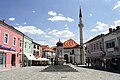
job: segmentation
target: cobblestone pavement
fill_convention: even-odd
[[[68,65],[52,65],[48,67],[41,71],[42,72],[79,72],[77,70],[73,68]]]
[[[1,71],[0,74],[0,80],[120,80],[120,74],[113,73],[102,71],[90,69],[79,67],[73,66],[75,65],[70,65],[71,67],[76,69],[77,70],[79,71],[77,72],[39,72],[42,70],[46,68],[47,68],[47,66],[43,67],[45,66],[35,66],[22,68],[13,70]]]

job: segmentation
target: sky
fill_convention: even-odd
[[[81,5],[83,20],[84,28],[83,26],[84,38],[84,42],[85,42],[100,34],[104,34],[108,33],[108,29],[110,28],[114,28],[119,25],[120,25],[120,0],[75,0],[1,0],[0,9],[0,20],[6,19],[5,20],[5,22],[10,25],[14,27],[24,33],[28,36],[33,39],[33,41],[40,43],[42,45],[46,44],[50,46],[55,46],[59,39],[63,42],[71,38],[77,42],[79,45],[79,26],[78,28],[79,20],[79,10]]]

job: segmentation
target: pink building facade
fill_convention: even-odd
[[[10,26],[2,21],[0,21],[0,68],[9,68],[16,67],[20,67],[22,63],[22,53],[23,39],[23,34],[19,31],[14,28],[15,27]]]

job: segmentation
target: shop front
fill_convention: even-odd
[[[5,68],[6,66],[6,54],[4,52],[0,52],[0,68]]]

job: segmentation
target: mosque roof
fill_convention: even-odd
[[[66,48],[79,48],[80,47],[79,44],[78,44],[72,39],[70,39],[68,40],[63,43],[63,47]]]

